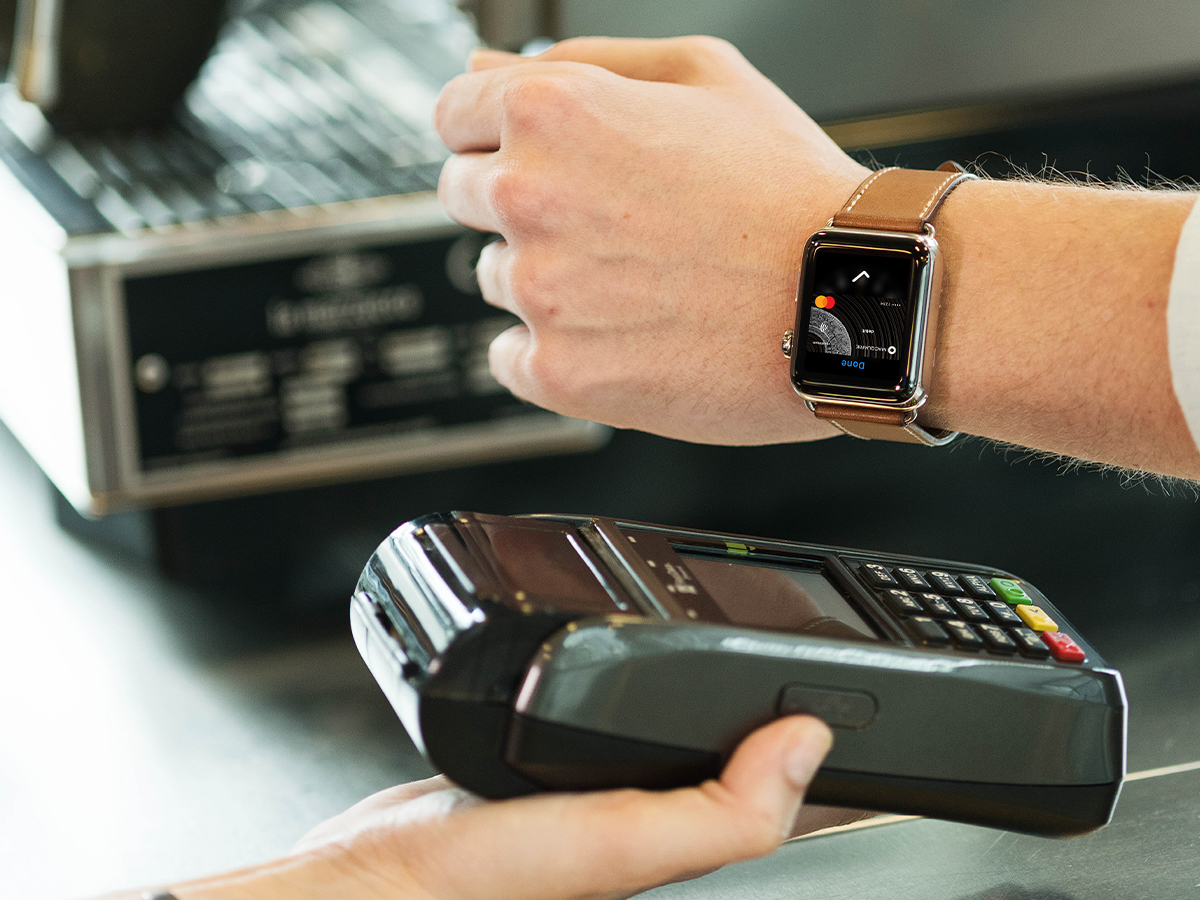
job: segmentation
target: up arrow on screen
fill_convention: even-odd
[[[869,277],[869,273],[865,270],[863,270],[856,276],[852,279],[852,283],[855,283],[862,278]]]

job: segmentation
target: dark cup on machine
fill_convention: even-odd
[[[53,123],[66,130],[96,130],[150,126],[166,120],[210,53],[225,18],[228,0],[0,0],[0,17],[14,22],[8,74],[24,99],[36,103]]]

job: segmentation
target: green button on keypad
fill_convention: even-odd
[[[999,596],[1010,605],[1032,604],[1033,600],[1025,591],[1020,583],[1012,579],[992,578],[989,583]]]

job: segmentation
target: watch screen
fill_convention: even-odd
[[[908,357],[912,328],[911,288],[913,277],[912,254],[819,247],[813,254],[807,288],[801,300],[804,307],[801,321],[807,325],[805,333],[796,336],[803,341],[802,378],[901,389],[907,387]]]

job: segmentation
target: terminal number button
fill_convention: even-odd
[[[955,580],[954,576],[947,572],[937,570],[928,572],[927,577],[934,589],[944,594],[950,594],[959,595],[964,593],[962,586]]]
[[[1030,629],[1040,632],[1058,632],[1058,626],[1054,620],[1039,607],[1027,604],[1016,606],[1016,613]]]
[[[1009,633],[1016,643],[1022,654],[1028,656],[1040,659],[1045,659],[1051,654],[1048,646],[1042,639],[1039,633],[1027,628],[1013,628]]]
[[[913,634],[921,643],[930,644],[944,644],[949,642],[949,636],[943,627],[935,620],[927,616],[914,616],[909,619],[908,623]]]
[[[885,592],[884,596],[889,606],[898,614],[905,615],[920,614],[924,611],[921,605],[908,591],[894,589]]]
[[[1014,640],[999,626],[992,624],[981,624],[976,626],[990,650],[1002,653],[1014,653],[1018,648]]]
[[[1007,603],[999,600],[992,600],[990,601],[984,601],[984,605],[990,610],[995,618],[1003,624],[1022,626],[1023,621],[1013,610]]]
[[[909,588],[917,590],[930,590],[930,585],[921,574],[918,570],[910,567],[898,567],[895,571],[897,576],[903,584]]]
[[[1012,606],[1033,603],[1032,599],[1026,592],[1021,584],[1013,579],[994,578],[989,581],[990,585],[1003,600]]]
[[[960,582],[966,587],[968,592],[974,597],[982,599],[994,599],[997,595],[985,579],[978,575],[970,574],[964,574],[959,576]]]
[[[861,570],[868,582],[875,587],[880,588],[896,587],[900,586],[887,567],[877,563],[865,563],[861,566]]]
[[[944,618],[957,618],[959,614],[950,604],[947,600],[936,594],[926,592],[918,595],[920,600],[928,611],[935,617]]]
[[[971,626],[964,622],[957,620],[952,620],[942,623],[956,645],[963,648],[976,649],[983,647],[983,640]]]
[[[1045,642],[1054,658],[1060,662],[1079,663],[1084,661],[1085,653],[1072,638],[1062,632],[1041,632],[1041,639]]]
[[[974,600],[965,599],[956,599],[954,603],[961,613],[961,617],[969,621],[980,622],[990,622],[990,617],[987,612],[978,605]]]

